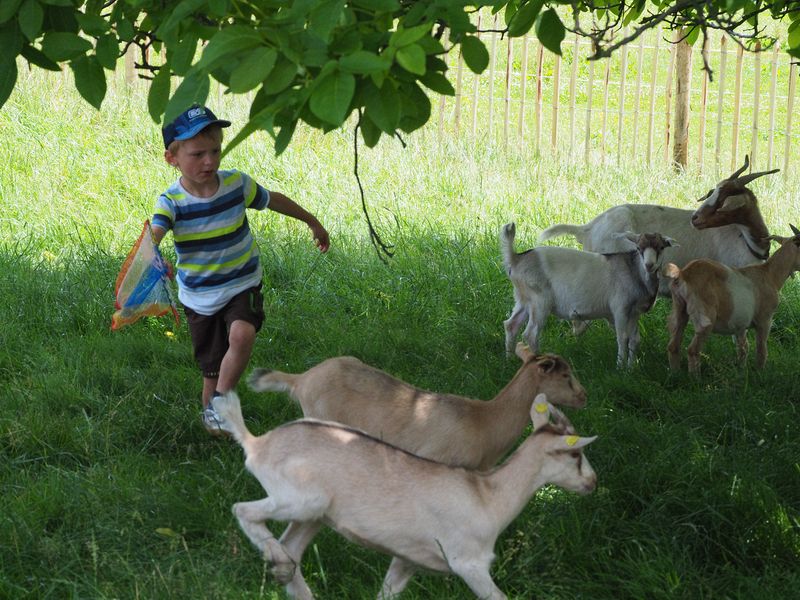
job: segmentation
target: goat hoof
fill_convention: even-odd
[[[281,563],[277,563],[273,565],[270,571],[277,582],[282,585],[286,585],[293,580],[296,568],[296,564],[293,562],[283,562]]]
[[[262,391],[262,387],[260,383],[260,379],[271,371],[270,369],[261,368],[257,368],[251,372],[247,380],[248,387],[254,391]]]

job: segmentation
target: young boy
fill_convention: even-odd
[[[233,170],[219,170],[222,140],[222,129],[231,125],[230,121],[219,119],[206,107],[194,105],[162,129],[166,162],[181,171],[178,180],[158,198],[152,220],[153,237],[157,245],[168,231],[172,229],[177,257],[177,278],[180,300],[183,305],[191,335],[194,355],[203,375],[203,424],[210,433],[219,435],[218,419],[211,402],[213,396],[235,388],[250,358],[256,335],[264,321],[263,300],[261,293],[262,270],[258,248],[251,234],[245,212],[247,208],[262,210],[266,208],[302,221],[308,225],[318,249],[325,253],[329,247],[329,234],[316,218],[282,193],[265,189],[243,173]]]

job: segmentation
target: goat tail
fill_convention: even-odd
[[[513,265],[516,254],[514,247],[516,232],[516,227],[514,222],[511,222],[502,226],[500,232],[500,246],[503,259],[503,263],[506,270],[509,274]]]
[[[258,392],[282,392],[291,393],[296,383],[297,375],[292,374],[270,369],[258,368],[253,371],[248,378],[247,383],[251,390]]]
[[[220,396],[215,396],[213,400],[213,407],[222,421],[220,427],[223,431],[230,433],[237,442],[244,447],[249,439],[253,437],[247,428],[243,418],[239,396],[236,392],[231,390]]]
[[[583,225],[557,224],[549,227],[540,233],[538,240],[540,242],[545,242],[555,237],[559,237],[565,235],[573,235],[579,243],[583,244],[584,240],[585,230]]]

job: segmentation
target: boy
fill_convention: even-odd
[[[235,388],[248,363],[256,337],[264,318],[261,290],[262,271],[258,248],[251,234],[245,212],[246,208],[261,210],[266,208],[305,222],[309,227],[317,247],[324,253],[329,249],[329,234],[316,218],[283,194],[266,190],[246,175],[234,170],[219,170],[222,140],[222,129],[231,125],[230,121],[219,119],[206,107],[195,104],[162,129],[166,162],[181,171],[178,180],[158,198],[152,220],[153,239],[157,245],[168,231],[172,229],[177,257],[177,278],[180,300],[183,305],[191,335],[194,355],[203,375],[202,406],[202,421],[208,432],[219,436],[218,419],[211,400],[215,396]]]

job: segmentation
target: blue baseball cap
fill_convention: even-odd
[[[221,127],[229,127],[232,122],[222,119],[218,119],[211,110],[206,107],[198,105],[194,105],[181,114],[171,123],[162,128],[162,132],[165,148],[168,148],[173,141],[180,140],[186,140],[192,138],[205,128],[211,125],[218,125]]]

